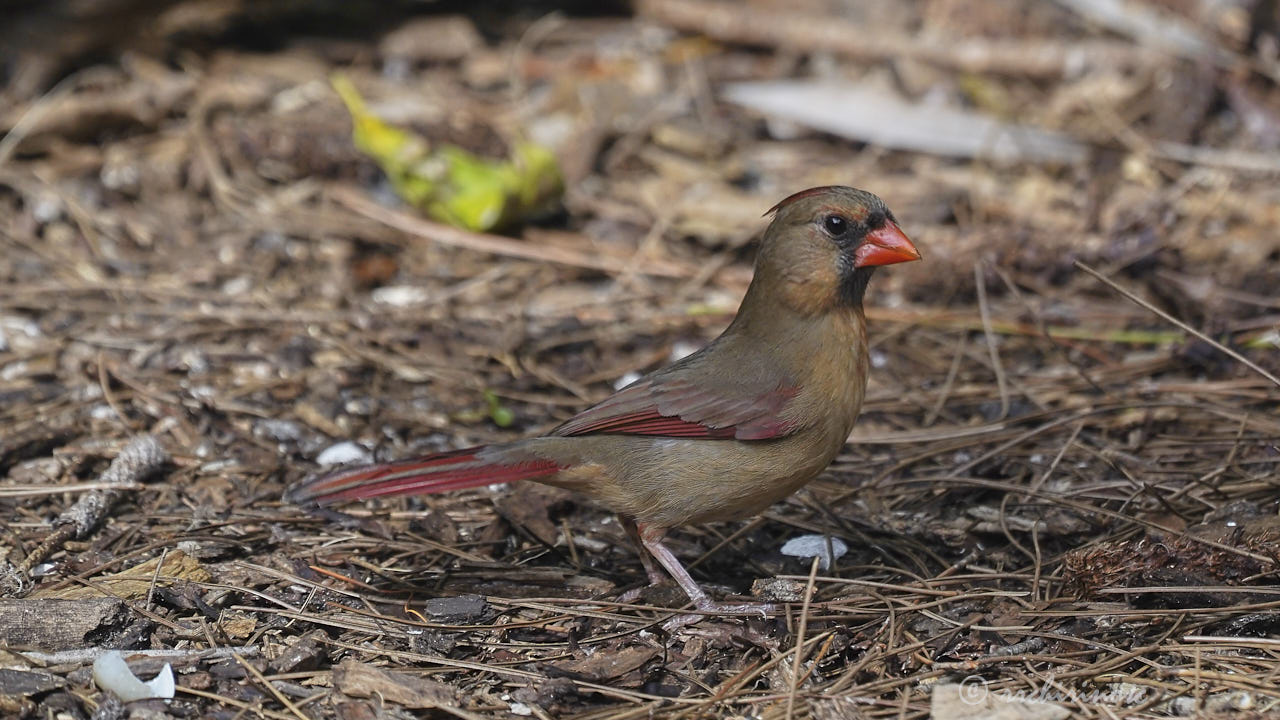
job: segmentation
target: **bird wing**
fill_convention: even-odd
[[[705,383],[678,376],[667,375],[642,379],[570,419],[553,431],[551,435],[574,436],[593,434],[627,434],[687,438],[758,440],[783,437],[797,429],[796,423],[784,416],[784,408],[798,392],[798,388],[784,382],[768,387],[762,392],[753,392],[751,382],[735,385],[723,382]]]

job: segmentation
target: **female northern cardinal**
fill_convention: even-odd
[[[297,503],[326,503],[392,495],[426,494],[526,479],[583,492],[617,512],[630,535],[664,567],[701,611],[738,613],[761,610],[760,604],[724,604],[711,601],[661,540],[669,528],[686,524],[735,519],[753,515],[801,487],[825,469],[844,445],[860,409],[868,376],[867,339],[862,301],[874,267],[921,258],[878,196],[849,187],[818,187],[793,194],[772,208],[773,220],[763,236],[752,281],[732,324],[706,348],[635,382],[556,428],[548,436],[336,471],[306,480],[290,489],[286,498]],[[640,554],[652,583],[663,579],[643,550]]]

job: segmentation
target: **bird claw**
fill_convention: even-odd
[[[662,626],[664,631],[671,632],[678,629],[717,615],[741,616],[758,615],[762,618],[766,618],[781,611],[781,606],[776,604],[755,602],[735,603],[723,603],[706,600],[697,604],[699,613],[693,613],[677,615],[664,622]]]
[[[631,604],[639,600],[645,589],[648,589],[644,586],[633,588],[621,594],[617,597],[616,601],[623,604]]]
[[[776,604],[756,602],[732,603],[713,602],[708,600],[698,604],[698,609],[705,613],[712,613],[726,615],[752,615],[759,614],[763,619],[782,610],[781,606]]]
[[[684,614],[677,615],[664,622],[661,627],[663,631],[670,633],[683,627],[694,624],[706,618],[706,615],[696,614]]]

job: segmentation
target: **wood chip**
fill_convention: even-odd
[[[455,705],[456,699],[452,688],[442,683],[406,673],[392,672],[353,660],[348,659],[333,669],[333,684],[346,695],[359,698],[380,697],[387,702],[413,709],[436,708]]]
[[[641,667],[659,654],[658,648],[633,646],[619,650],[599,650],[582,659],[554,663],[550,667],[593,681],[601,682],[617,678]]]
[[[103,635],[124,627],[131,613],[119,598],[100,598],[74,599],[31,598],[19,599],[0,599],[0,646],[28,646],[47,651],[67,650],[93,644]]]
[[[37,671],[9,669],[0,669],[0,694],[7,695],[34,695],[65,686],[67,681],[63,678],[49,673]]]

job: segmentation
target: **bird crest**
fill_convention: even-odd
[[[793,203],[802,199],[838,190],[839,186],[820,186],[806,189],[795,193],[785,198],[765,212],[763,216],[768,216],[773,214],[785,207]]]

